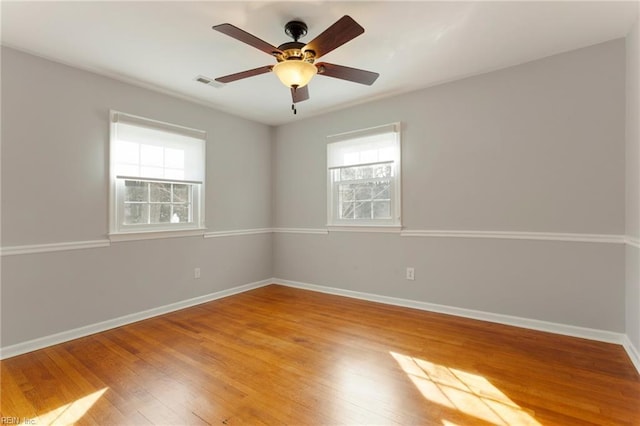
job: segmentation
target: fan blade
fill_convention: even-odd
[[[367,85],[372,85],[380,75],[378,73],[329,63],[322,62],[316,64],[318,70],[318,74],[354,82]]]
[[[213,29],[229,36],[254,47],[270,55],[280,54],[282,53],[279,49],[249,33],[228,23],[217,25],[212,27]]]
[[[269,66],[265,66],[258,68],[253,69],[217,78],[215,80],[222,83],[227,83],[246,78],[266,73],[270,72],[274,66],[270,65]]]
[[[313,40],[303,47],[302,51],[311,50],[315,52],[315,60],[358,36],[364,32],[364,28],[362,27],[349,16],[345,15]]]
[[[300,102],[304,101],[309,99],[309,95],[308,86],[304,86],[299,88],[294,89],[294,88],[291,89],[292,99],[294,104]]]

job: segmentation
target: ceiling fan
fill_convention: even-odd
[[[276,58],[277,63],[220,77],[214,80],[223,83],[227,83],[273,71],[284,85],[290,88],[293,102],[292,109],[296,114],[295,103],[309,99],[308,82],[317,74],[367,85],[372,85],[378,77],[379,73],[324,62],[314,63],[317,59],[358,36],[364,32],[364,28],[349,16],[345,15],[307,44],[297,41],[307,34],[308,27],[304,22],[296,20],[288,22],[284,28],[285,33],[295,41],[284,43],[276,47],[237,27],[228,23],[212,26],[213,29],[254,47]]]

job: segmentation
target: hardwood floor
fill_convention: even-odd
[[[144,425],[327,424],[514,425],[640,425],[640,379],[621,346],[579,339],[272,285],[2,361],[0,407],[3,423],[19,421],[29,424]]]

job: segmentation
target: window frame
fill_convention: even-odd
[[[116,111],[110,109],[110,152],[109,160],[110,168],[109,227],[109,235],[112,240],[122,240],[144,238],[158,238],[189,235],[202,235],[206,229],[204,225],[204,220],[206,160],[206,132],[199,130],[150,119]],[[167,133],[171,133],[196,139],[200,139],[202,146],[201,158],[197,159],[202,162],[202,180],[196,180],[118,175],[116,171],[116,158],[117,126],[119,122]],[[125,192],[125,181],[140,181],[150,183],[185,184],[189,185],[191,193],[191,222],[174,222],[130,224],[124,224]],[[154,204],[149,197],[146,203],[150,206]],[[172,202],[165,204],[176,204]]]
[[[400,230],[402,225],[401,202],[401,123],[397,122],[380,126],[333,135],[327,138],[327,226],[330,228],[334,227],[338,230],[350,227],[361,228],[372,228]],[[387,219],[349,219],[341,218],[339,212],[340,204],[339,184],[347,182],[352,183],[382,180],[391,180],[390,189],[390,209],[391,217]],[[356,144],[358,140],[368,137],[381,135],[391,133],[395,139],[391,142],[397,147],[393,160],[357,163],[340,166],[330,166],[330,158],[331,144]],[[347,181],[334,180],[334,173],[340,173],[340,169],[386,164],[390,163],[392,168],[390,177],[373,178],[366,178]]]

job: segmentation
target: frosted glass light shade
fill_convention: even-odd
[[[294,87],[302,87],[308,84],[309,82],[317,72],[317,68],[312,64],[308,62],[300,60],[287,60],[276,64],[273,68],[273,71],[284,85],[290,88]]]

